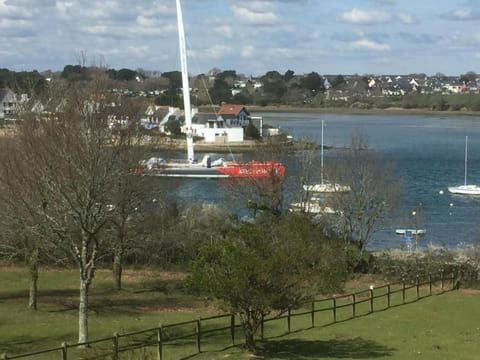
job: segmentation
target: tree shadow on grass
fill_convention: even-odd
[[[299,360],[306,359],[337,358],[368,359],[372,359],[392,356],[395,349],[387,347],[373,341],[364,339],[359,337],[348,339],[334,339],[323,341],[309,341],[297,339],[263,342],[261,351],[265,358],[273,357],[283,359],[295,359]]]

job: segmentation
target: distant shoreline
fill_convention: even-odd
[[[250,113],[266,112],[277,113],[275,112],[306,113],[337,114],[358,115],[430,115],[447,116],[480,116],[480,112],[470,111],[442,111],[423,109],[404,109],[399,107],[382,109],[368,109],[346,108],[334,107],[336,108],[322,108],[298,107],[283,105],[277,106],[246,106]]]

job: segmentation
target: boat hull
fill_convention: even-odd
[[[448,191],[453,194],[468,195],[480,195],[480,186],[474,185],[460,185],[462,186],[448,187]]]
[[[262,162],[256,161],[246,163],[230,162],[226,162],[221,166],[208,167],[195,164],[189,165],[176,166],[172,164],[142,172],[146,175],[165,177],[188,178],[265,178],[273,176],[283,177],[285,173],[285,166],[280,163],[269,161]]]
[[[398,235],[407,235],[418,236],[425,235],[426,231],[425,229],[396,229],[395,232]]]
[[[321,184],[303,185],[304,192],[305,191],[316,193],[323,193],[342,192],[348,192],[351,190],[349,186],[337,184],[325,183],[319,183]]]

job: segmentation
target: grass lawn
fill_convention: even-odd
[[[291,318],[291,334],[286,334],[286,319],[272,321],[265,324],[265,341],[258,341],[265,359],[480,359],[480,292],[471,290],[460,290],[424,298],[419,301],[381,311],[385,302],[384,298],[375,301],[375,313],[367,315],[370,303],[360,304],[356,310],[358,317],[350,320],[351,308],[347,306],[337,313],[338,323],[326,326],[319,325],[331,323],[331,312],[316,313],[316,327],[309,330],[311,318],[309,314]],[[167,324],[194,319],[215,314],[220,312],[204,302],[187,294],[183,288],[181,274],[147,270],[130,269],[124,273],[124,290],[115,293],[111,286],[111,275],[109,271],[98,271],[91,290],[90,338],[94,339],[112,336],[114,332],[122,333],[156,327],[160,323]],[[26,273],[19,268],[0,267],[0,353],[15,354],[59,346],[64,341],[73,344],[77,338],[77,313],[78,281],[76,271],[54,270],[42,271],[39,286],[39,310],[33,313],[27,309],[27,286]],[[193,357],[199,359],[248,359],[248,354],[239,346],[231,347],[230,334],[227,330],[219,333],[213,333],[202,340],[202,353]],[[195,337],[190,337],[164,347],[164,359],[175,359],[195,353]],[[125,359],[155,359],[155,347],[138,351],[136,356],[126,355]],[[348,288],[365,288],[374,281],[368,278],[363,285],[360,281],[348,284]],[[401,304],[401,294],[396,294],[392,299],[392,304]],[[415,299],[415,290],[408,292],[407,301]],[[235,343],[241,344],[243,339],[238,329]],[[212,327],[217,320],[213,320],[211,324],[203,324],[202,328]],[[185,331],[195,331],[189,323]]]

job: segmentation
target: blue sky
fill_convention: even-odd
[[[284,73],[288,68],[299,74],[313,71],[323,74],[402,74],[421,72],[431,75],[440,72],[449,75],[457,75],[471,71],[480,72],[480,0],[220,0],[182,0],[189,56],[189,73],[194,74],[204,73],[213,68],[233,70],[246,75],[262,75],[271,69]],[[88,65],[97,64],[119,69],[123,68],[170,71],[179,69],[175,0],[0,0],[0,66],[15,70],[62,70],[66,64],[78,64],[83,53]]]

